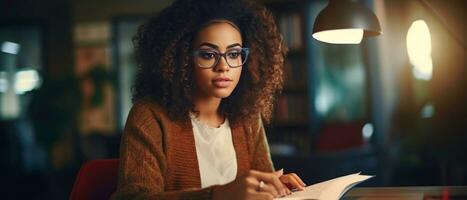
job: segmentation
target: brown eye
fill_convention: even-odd
[[[209,60],[210,59],[214,59],[215,57],[215,53],[207,51],[200,51],[199,53],[199,57],[203,59]]]
[[[227,53],[227,55],[229,59],[236,59],[242,54],[238,51],[237,50]]]

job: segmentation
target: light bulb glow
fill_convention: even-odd
[[[430,80],[432,76],[433,66],[432,58],[431,53],[432,49],[431,42],[431,38],[429,28],[424,20],[417,20],[413,22],[408,31],[406,39],[407,49],[409,60],[413,67],[412,71],[415,78],[423,80]]]
[[[374,132],[374,128],[372,124],[371,123],[367,123],[363,126],[362,131],[362,135],[364,139],[370,139],[372,136]]]
[[[432,103],[428,103],[422,108],[421,113],[421,117],[424,118],[430,118],[434,116],[435,112],[435,108],[433,104]]]
[[[1,72],[0,70],[0,92],[3,93],[7,91],[9,85],[8,84],[7,73],[5,72]]]
[[[1,51],[5,53],[12,54],[16,54],[18,53],[20,49],[20,45],[16,43],[7,41],[6,41],[2,43],[1,47]]]
[[[314,38],[320,41],[333,44],[358,44],[362,41],[364,32],[363,29],[337,29],[335,30],[330,30],[317,32],[312,35]]]
[[[23,94],[36,88],[40,85],[40,80],[38,72],[34,70],[23,70],[25,71],[20,71],[15,74],[15,92],[18,94]]]
[[[323,85],[318,88],[316,97],[315,98],[315,106],[317,113],[323,116],[326,115],[333,106],[338,98],[336,94],[335,94],[330,86],[326,85]]]

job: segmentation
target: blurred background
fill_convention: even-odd
[[[260,0],[272,11],[289,50],[285,66],[286,86],[277,103],[274,122],[266,126],[273,160],[277,169],[284,168],[286,172],[296,172],[308,184],[355,172],[377,175],[361,186],[400,186],[467,185],[467,120],[466,5],[466,0],[362,0],[379,18],[383,35],[363,40],[362,44],[340,45],[323,43],[311,38],[313,23],[317,15],[328,2],[324,0]],[[1,0],[0,5],[0,144],[0,170],[2,199],[67,199],[80,166],[89,159],[118,158],[120,137],[131,105],[131,88],[135,72],[131,39],[139,25],[150,16],[171,4],[172,0],[44,0]],[[424,56],[418,55],[414,48],[424,49]]]

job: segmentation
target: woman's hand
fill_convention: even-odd
[[[226,200],[237,200],[264,199],[271,200],[275,197],[283,196],[287,194],[287,189],[276,174],[277,173],[270,173],[262,172],[254,170],[250,170],[246,176],[238,178],[232,182],[225,185],[220,186],[213,191],[213,200],[225,199]],[[263,184],[259,184],[262,180]]]
[[[285,174],[283,174],[283,169],[280,170],[275,172],[276,176],[278,176],[280,181],[285,185],[288,189],[287,193],[290,194],[290,190],[304,190],[304,188],[306,185],[300,178],[297,174],[293,173]]]

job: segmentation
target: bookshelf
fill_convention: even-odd
[[[373,142],[378,130],[373,131],[373,125],[370,107],[372,103],[369,91],[371,86],[367,53],[375,48],[367,47],[365,43],[360,45],[336,45],[324,43],[312,39],[311,34],[313,23],[317,15],[326,5],[328,1],[324,0],[313,1],[299,0],[263,0],[264,5],[272,11],[285,43],[289,50],[286,56],[284,66],[285,82],[283,92],[276,102],[275,115],[272,123],[266,127],[267,135],[273,162],[277,169],[283,168],[290,172],[297,172],[304,181],[315,182],[328,179],[339,174],[346,174],[357,171],[362,171],[372,174],[378,174],[378,159]],[[363,135],[364,126],[372,130]]]
[[[285,82],[283,91],[276,103],[274,119],[272,123],[266,127],[268,139],[270,146],[272,156],[301,157],[307,157],[311,151],[311,138],[309,132],[310,111],[309,104],[307,68],[308,64],[306,48],[307,41],[306,24],[305,20],[306,18],[305,1],[275,1],[273,2],[264,2],[265,6],[272,12],[283,38],[284,42],[288,49],[284,65],[284,70]]]

